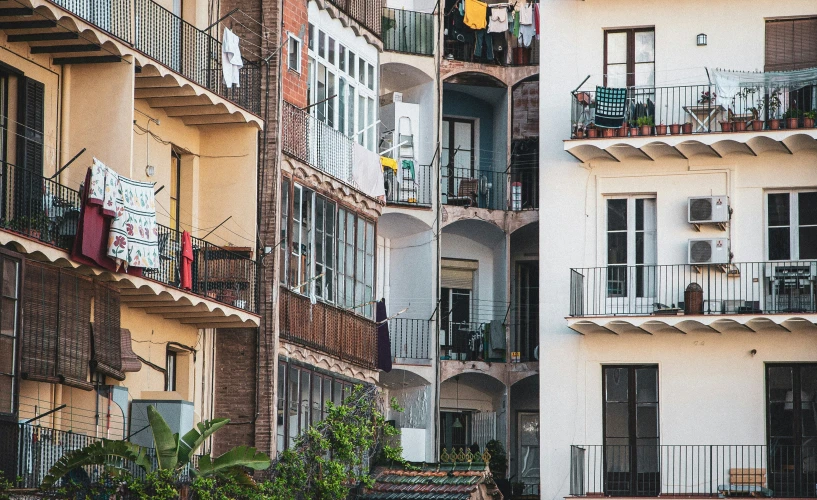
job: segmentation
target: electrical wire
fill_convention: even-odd
[[[153,132],[141,126],[134,122],[134,127],[140,130],[142,134],[134,130],[137,135],[148,135],[157,142],[166,146],[173,146],[181,150],[183,154],[187,154],[201,158],[215,159],[232,158],[244,158],[249,156],[249,154],[237,155],[204,155],[192,152],[189,149],[175,144],[170,141],[165,140]]]

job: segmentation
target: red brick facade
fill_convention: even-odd
[[[307,66],[308,57],[307,53],[308,35],[308,9],[306,0],[283,0],[283,30],[280,43],[283,43],[281,72],[283,80],[282,84],[284,100],[300,108],[307,107],[307,79],[308,75]],[[303,27],[303,35],[302,39],[300,73],[288,68],[289,46],[287,42],[287,33],[291,33],[297,38],[300,34]]]
[[[214,417],[219,418],[230,418],[231,423],[214,435],[214,455],[222,454],[234,446],[255,444],[255,433],[254,420],[256,412],[256,376],[257,348],[256,343],[257,331],[253,329],[218,329],[216,336],[215,378],[216,382],[214,389]]]

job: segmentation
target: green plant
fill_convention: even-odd
[[[787,110],[783,115],[783,119],[797,118],[801,117],[803,113],[800,109],[794,108],[790,106]]]
[[[499,440],[491,440],[486,443],[486,449],[490,455],[489,468],[493,476],[493,477],[501,479],[505,477],[508,463],[507,455],[503,445]]]
[[[811,110],[803,113],[802,115],[804,118],[813,119],[811,120],[817,119],[817,110]]]
[[[642,116],[637,118],[635,124],[640,127],[643,126],[654,126],[654,119],[653,117],[648,115],[649,116]]]
[[[157,465],[155,472],[147,449],[129,442],[106,440],[95,442],[84,448],[67,453],[56,462],[42,482],[41,489],[51,488],[56,482],[73,470],[90,465],[103,465],[107,473],[115,478],[128,476],[127,464],[132,463],[149,473],[165,471],[172,477],[178,477],[179,473],[188,466],[191,476],[230,478],[238,482],[252,484],[252,479],[246,474],[244,467],[259,470],[269,468],[270,460],[268,456],[250,447],[242,446],[235,448],[212,460],[208,453],[200,458],[198,470],[190,466],[190,461],[197,449],[203,444],[205,440],[229,422],[229,419],[217,419],[200,423],[180,438],[178,434],[173,434],[167,423],[153,406],[148,406],[147,412],[150,427],[153,434]],[[166,479],[163,472],[155,478],[158,481]]]
[[[8,223],[8,227],[13,230],[21,232],[34,231],[42,231],[48,228],[50,220],[44,212],[39,212],[26,216],[16,217]]]

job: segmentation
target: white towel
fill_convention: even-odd
[[[353,182],[358,189],[370,197],[382,200],[385,200],[385,194],[384,179],[379,155],[367,149],[355,141],[353,148],[353,153],[352,178]]]
[[[526,4],[521,7],[520,13],[520,25],[533,25],[533,6],[530,4]]]
[[[223,33],[222,44],[222,69],[226,87],[230,88],[234,85],[240,88],[239,75],[239,71],[243,66],[243,62],[240,51],[239,44],[239,38],[230,29],[225,28]]]
[[[499,33],[508,31],[508,13],[506,7],[502,7],[498,8],[492,8],[487,30],[490,33]]]

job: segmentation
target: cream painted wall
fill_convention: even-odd
[[[724,233],[709,229],[696,234],[685,220],[686,197],[728,190],[735,213],[731,228],[735,261],[761,260],[765,254],[762,193],[772,187],[814,187],[817,183],[817,157],[813,154],[745,156],[730,156],[715,160],[669,160],[582,164],[563,151],[570,125],[570,92],[590,74],[585,89],[602,82],[604,28],[656,26],[656,85],[676,85],[707,82],[705,66],[756,71],[764,66],[764,18],[817,14],[817,5],[808,0],[777,1],[757,0],[746,10],[744,2],[692,0],[680,3],[634,0],[612,3],[601,0],[576,2],[542,2],[541,46],[553,48],[542,52],[540,83],[540,206],[552,207],[550,214],[540,218],[540,389],[542,498],[556,498],[568,495],[571,444],[598,444],[600,439],[601,363],[657,362],[660,366],[662,442],[669,444],[764,443],[763,361],[817,360],[811,338],[789,334],[642,336],[582,336],[567,328],[565,317],[569,311],[569,268],[604,264],[601,210],[605,193],[655,193],[658,199],[658,263],[667,264],[686,262],[685,245],[687,238]],[[708,46],[696,47],[696,34],[707,33]],[[751,349],[759,350],[754,359],[748,354]]]

